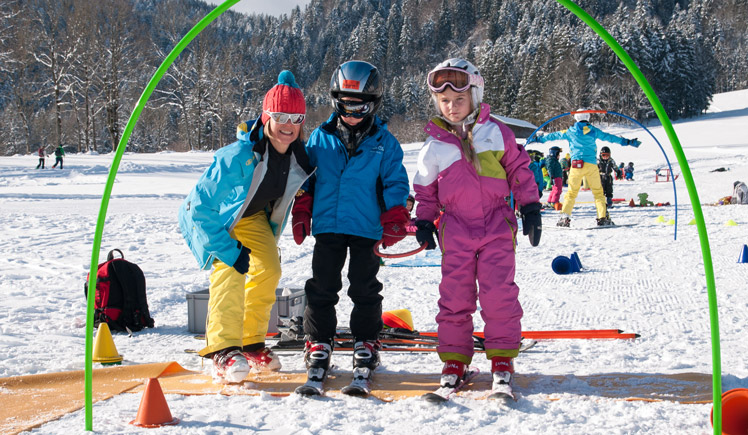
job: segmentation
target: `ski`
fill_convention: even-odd
[[[372,373],[370,369],[365,367],[358,367],[353,369],[353,379],[350,384],[342,388],[341,392],[346,395],[358,397],[368,397],[371,392],[371,387]]]
[[[324,381],[327,377],[328,371],[322,368],[309,368],[307,371],[307,381],[303,384],[299,386],[294,390],[296,394],[307,397],[321,396],[324,395]]]
[[[465,385],[469,384],[472,379],[473,378],[478,375],[479,371],[476,367],[470,367],[464,377],[460,379],[458,383],[454,387],[445,386],[441,386],[433,392],[426,393],[421,396],[422,400],[433,403],[443,403],[448,401],[454,394],[462,389]]]
[[[511,384],[511,378],[513,375],[506,372],[497,372],[492,374],[493,381],[492,382],[492,388],[486,399],[490,400],[499,401],[508,404],[517,400]],[[502,376],[501,373],[506,373],[506,376]]]

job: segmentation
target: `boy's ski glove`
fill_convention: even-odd
[[[250,260],[249,257],[250,249],[244,246],[238,241],[238,245],[241,249],[240,253],[237,259],[234,263],[233,266],[234,269],[241,274],[245,274],[248,273]]]
[[[301,245],[304,240],[310,233],[313,200],[313,196],[307,192],[300,190],[296,197],[292,210],[292,228],[294,240],[297,245]]]
[[[418,220],[415,224],[417,228],[416,234],[416,238],[420,246],[427,243],[426,250],[432,250],[436,248],[436,242],[435,244],[434,234],[436,230],[435,224],[427,220]]]
[[[636,138],[632,138],[634,139],[625,139],[624,141],[624,145],[632,146],[634,147],[638,147],[641,145],[641,141],[640,141]]]
[[[529,239],[532,246],[538,246],[541,237],[542,229],[542,221],[540,211],[542,207],[538,201],[534,203],[526,204],[520,208],[520,212],[523,226],[523,234],[529,236]]]
[[[393,245],[403,239],[407,234],[406,227],[410,218],[410,214],[404,206],[400,205],[391,208],[380,215],[380,221],[383,228],[382,241],[382,247],[386,248]]]

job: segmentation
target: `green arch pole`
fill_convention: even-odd
[[[678,160],[689,194],[698,230],[705,272],[710,315],[713,373],[713,429],[715,435],[721,434],[722,421],[721,398],[721,366],[718,312],[715,283],[710,249],[706,227],[698,195],[692,175],[678,138],[666,113],[657,96],[638,67],[625,51],[609,33],[587,13],[572,1],[568,0],[556,0],[583,21],[604,40],[628,69],[640,86],[649,100],[666,132]]]
[[[136,105],[130,117],[117,147],[107,180],[100,207],[93,243],[89,276],[88,289],[95,289],[100,246],[109,200],[120,162],[133,129],[145,105],[162,77],[178,56],[195,37],[208,25],[228,9],[241,0],[226,0],[202,19],[182,38],[167,56],[151,78]],[[85,396],[85,430],[92,431],[92,370],[94,297],[89,297],[93,292],[89,292],[86,314],[86,339],[84,384]]]

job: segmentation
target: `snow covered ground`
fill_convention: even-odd
[[[685,183],[681,177],[676,181],[679,218],[677,241],[673,239],[673,226],[657,222],[657,217],[675,218],[675,207],[613,208],[610,215],[616,223],[635,226],[587,231],[595,224],[591,193],[581,193],[570,229],[556,229],[557,212],[545,212],[541,245],[533,249],[522,235],[517,251],[517,281],[524,310],[523,330],[617,328],[642,335],[637,340],[545,340],[516,360],[517,372],[554,375],[620,373],[663,374],[712,371],[707,291],[696,225],[688,225],[693,215]],[[127,424],[137,415],[140,394],[123,394],[93,406],[95,433],[402,433],[417,430],[423,433],[588,433],[611,434],[652,433],[711,433],[709,405],[633,402],[601,398],[589,390],[589,395],[561,394],[550,400],[546,394],[525,394],[513,409],[501,409],[486,401],[459,398],[439,408],[414,399],[392,402],[335,396],[317,400],[265,396],[166,396],[173,415],[183,421],[177,426],[143,430]],[[35,170],[35,155],[0,157],[0,292],[0,377],[83,369],[85,310],[83,283],[88,272],[97,215],[112,157],[108,155],[68,155],[64,170]],[[212,158],[210,153],[164,153],[153,155],[126,154],[122,161],[109,205],[100,258],[116,247],[145,270],[151,312],[157,327],[129,337],[115,334],[115,344],[127,364],[176,361],[187,369],[202,370],[200,358],[183,350],[202,347],[187,330],[187,293],[207,288],[208,272],[200,271],[178,232],[176,208]],[[724,390],[748,386],[748,342],[743,334],[748,320],[748,264],[736,263],[741,249],[748,241],[748,206],[704,206],[719,305]],[[734,180],[748,181],[748,90],[716,95],[711,110],[703,116],[674,124],[689,163],[702,205],[731,194]],[[384,284],[384,310],[410,308],[417,330],[434,330],[440,272],[437,267],[382,267],[379,277]],[[614,160],[636,163],[635,181],[615,183],[615,197],[628,200],[645,191],[653,202],[675,202],[671,183],[654,183],[654,170],[666,164],[661,151],[645,131],[624,126],[607,126],[607,131],[643,140],[639,149],[611,145]],[[313,241],[296,246],[288,229],[281,238],[284,264],[280,287],[302,288],[310,270]],[[385,353],[381,372],[436,373],[442,367],[435,354]],[[84,431],[84,411],[78,411],[35,430],[42,433],[71,433]],[[555,275],[549,266],[554,257],[577,252],[585,269],[581,274]],[[681,172],[663,129],[656,125],[649,128],[664,146],[677,174]],[[413,175],[419,144],[403,145],[408,172]],[[283,354],[284,370],[302,370],[301,354]],[[351,303],[344,295],[338,309],[341,325],[346,325]],[[347,370],[351,354],[339,354],[336,363]],[[473,363],[488,371],[488,362],[477,356]],[[412,239],[396,249],[415,245]],[[738,226],[724,225],[731,218]],[[483,327],[476,315],[476,330]]]

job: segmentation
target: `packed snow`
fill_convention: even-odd
[[[549,375],[712,373],[712,358],[706,281],[697,228],[683,176],[677,179],[678,221],[676,241],[673,226],[659,221],[675,219],[675,206],[629,208],[628,201],[644,191],[654,203],[676,203],[671,182],[655,182],[655,169],[666,167],[665,158],[652,137],[637,126],[596,124],[609,132],[643,141],[639,149],[610,145],[616,162],[635,162],[634,182],[616,181],[614,197],[627,200],[610,210],[612,221],[633,226],[596,230],[591,193],[581,192],[569,230],[555,227],[559,212],[544,211],[541,245],[533,249],[525,236],[518,237],[516,281],[521,289],[524,330],[575,329],[617,329],[642,334],[636,340],[546,340],[516,359],[516,372]],[[126,393],[93,405],[93,428],[96,433],[271,433],[275,434],[376,433],[561,433],[565,434],[710,433],[710,404],[648,403],[604,398],[582,387],[583,394],[524,394],[512,408],[502,408],[491,402],[459,397],[441,407],[414,398],[389,403],[332,394],[324,398],[253,396],[166,396],[171,411],[182,423],[157,429],[142,429],[128,424],[137,413],[141,395]],[[84,369],[85,307],[83,284],[89,269],[96,221],[113,154],[67,155],[62,169],[34,170],[38,159],[34,154],[0,157],[0,214],[4,229],[0,234],[0,333],[0,373],[2,377]],[[114,341],[126,364],[173,361],[190,370],[208,370],[209,365],[184,349],[199,349],[203,343],[188,332],[187,294],[207,288],[209,272],[200,270],[179,233],[176,217],[178,206],[212,159],[211,152],[124,154],[109,203],[100,256],[102,262],[110,249],[117,248],[145,271],[150,309],[157,326],[128,336],[115,333]],[[731,192],[734,180],[748,181],[748,90],[716,95],[708,114],[674,123],[691,170],[705,217],[716,280],[722,352],[723,390],[748,387],[748,342],[743,334],[748,321],[748,265],[737,260],[748,239],[748,205],[709,206]],[[410,309],[417,330],[434,331],[440,273],[439,267],[384,267],[380,269],[385,310]],[[297,247],[288,227],[280,239],[284,262],[280,287],[302,288],[310,273],[313,239]],[[391,353],[383,353],[380,373],[438,373],[442,366],[435,353]],[[83,409],[46,424],[33,432],[72,433],[85,431]],[[550,268],[554,257],[578,253],[584,271],[570,275],[556,275]],[[682,173],[664,130],[655,122],[648,127],[663,146],[676,174]],[[283,371],[303,370],[301,352],[282,354]],[[420,143],[404,144],[406,166],[412,179]],[[340,326],[346,326],[352,303],[342,291],[338,312]],[[350,368],[350,353],[334,354],[333,360],[342,372]],[[401,251],[416,246],[412,237],[390,249]],[[478,353],[473,364],[488,372],[488,362]],[[568,151],[566,143],[545,143],[541,152],[556,144]],[[475,316],[476,331],[483,327],[479,316]]]

